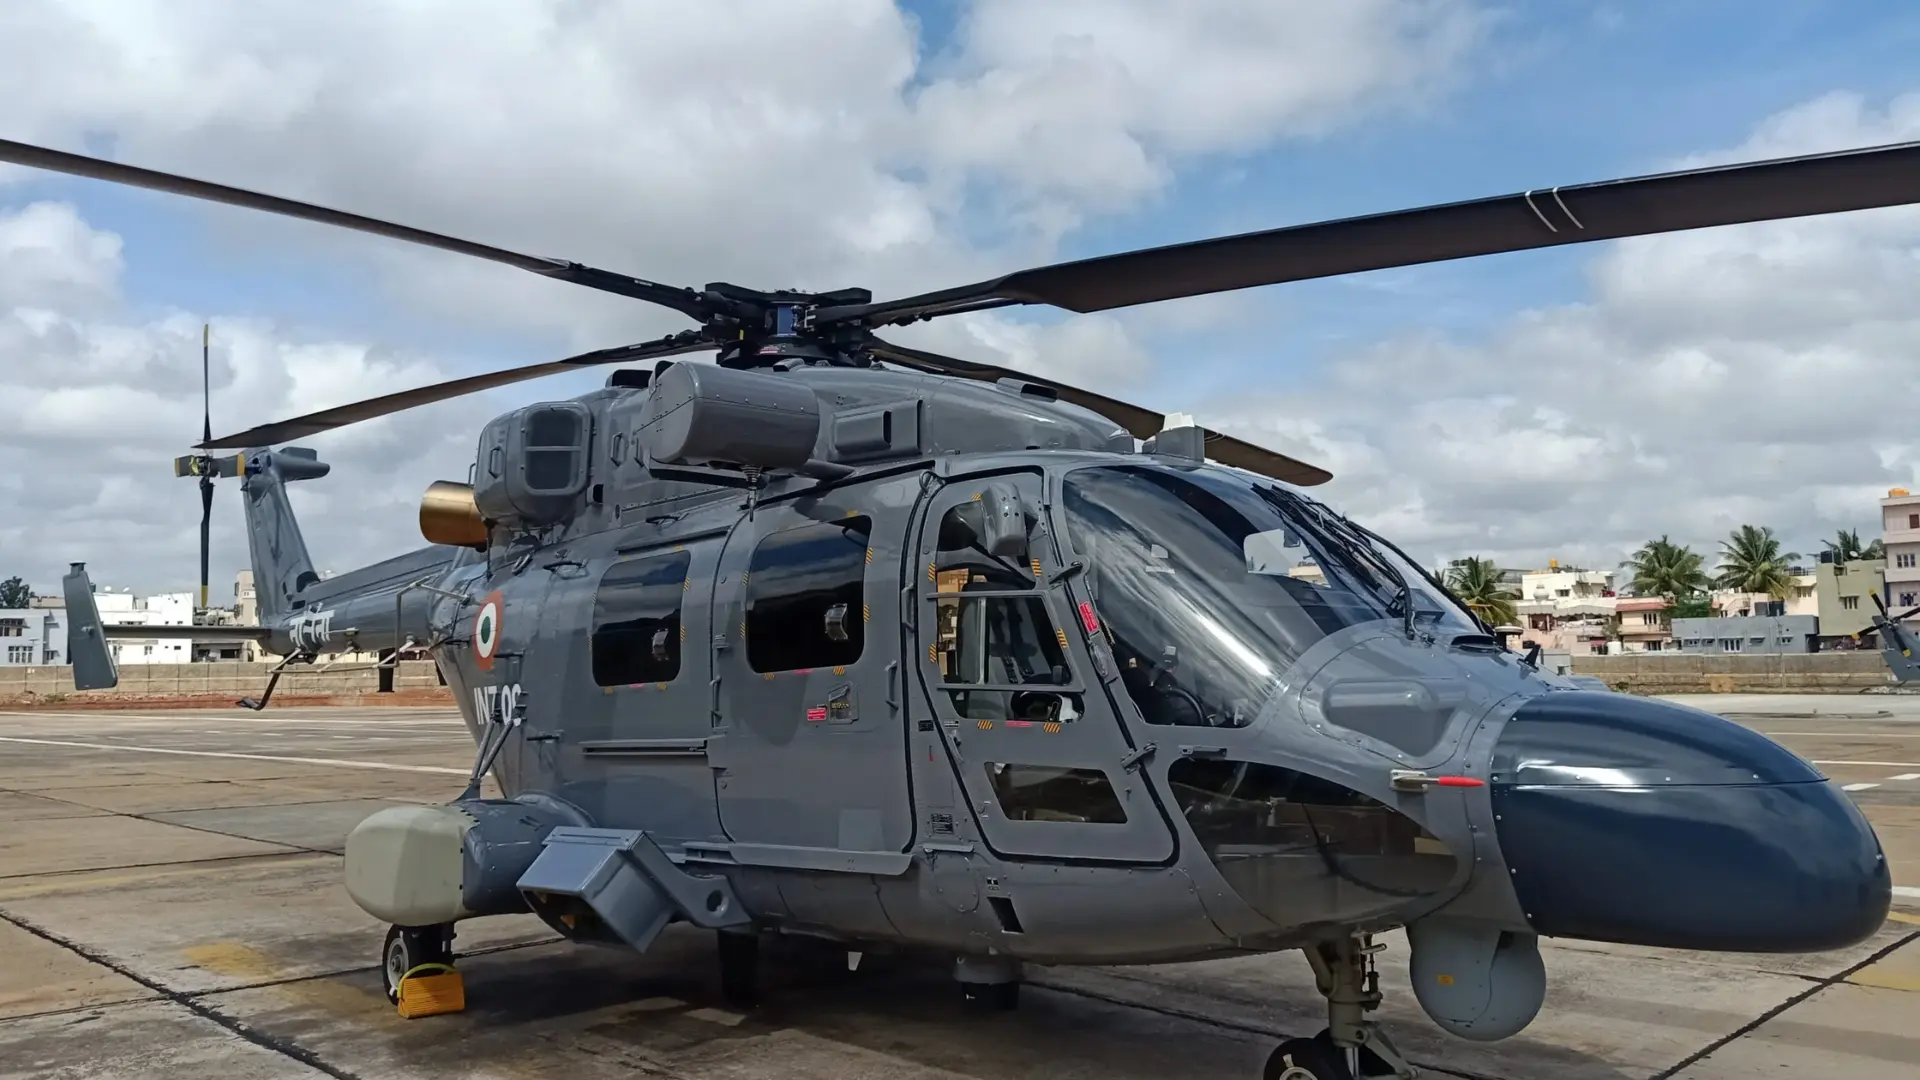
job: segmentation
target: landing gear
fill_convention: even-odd
[[[423,965],[452,965],[453,926],[448,925],[411,927],[390,926],[383,943],[381,968],[384,991],[390,1003],[398,1004],[400,1000],[400,985],[403,979]]]
[[[731,1006],[742,1009],[750,1008],[757,1004],[760,936],[756,931],[740,932],[722,930],[717,933],[722,998]]]
[[[1372,942],[1370,934],[1319,943],[1305,949],[1320,991],[1329,1001],[1329,1028],[1310,1039],[1291,1039],[1281,1044],[1270,1057],[1263,1071],[1263,1080],[1369,1080],[1388,1077],[1411,1080],[1417,1072],[1394,1047],[1385,1032],[1365,1016],[1382,1002],[1372,956],[1385,948]]]
[[[1023,967],[1018,961],[1002,957],[963,956],[956,959],[955,976],[962,986],[963,1000],[968,1009],[980,1011],[1010,1011],[1017,1008]]]

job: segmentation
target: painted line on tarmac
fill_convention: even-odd
[[[1920,762],[1872,761],[1846,760],[1812,760],[1811,764],[1819,766],[1851,766],[1901,768],[1920,768]]]
[[[1895,896],[1904,898],[1920,900],[1920,887],[1908,886],[1893,886],[1892,891]]]
[[[1862,782],[1843,785],[1842,791],[1852,792],[1868,790],[1876,788],[1881,785],[1876,782]]]
[[[1771,737],[1799,737],[1877,739],[1920,739],[1920,733],[1846,732],[1775,731],[1774,731],[1762,731],[1761,734]]]
[[[232,752],[201,751],[113,744],[0,736],[0,742],[21,744],[215,758],[268,761],[286,763],[456,775],[467,776],[471,770],[448,767],[413,765],[345,759],[314,758]]]

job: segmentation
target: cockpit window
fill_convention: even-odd
[[[1233,727],[1250,725],[1292,662],[1325,636],[1360,623],[1398,617],[1399,585],[1325,539],[1325,533],[1236,474],[1211,468],[1178,470],[1156,465],[1092,466],[1067,474],[1063,500],[1068,537],[1088,564],[1097,609],[1129,693],[1149,723]]]

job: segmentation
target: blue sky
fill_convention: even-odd
[[[1254,156],[1186,163],[1175,190],[1134,213],[1093,222],[1065,240],[1064,257],[1653,171],[1679,155],[1738,142],[1757,119],[1829,91],[1846,88],[1876,99],[1911,86],[1920,43],[1920,7],[1888,0],[1834,6],[1807,0],[1679,0],[1664,5],[1548,0],[1504,9],[1488,59],[1456,93],[1417,115],[1386,115],[1308,142],[1289,142]],[[235,246],[206,227],[205,212],[170,196],[50,178],[13,188],[0,206],[50,194],[75,201],[91,224],[120,233],[127,241],[126,293],[139,304],[272,315],[296,332],[353,327],[387,345],[454,350],[478,367],[537,360],[563,344],[497,329],[466,333],[454,320],[421,316],[365,285],[365,275],[305,252],[281,257]],[[1229,386],[1249,370],[1299,378],[1332,352],[1414,327],[1471,336],[1520,308],[1573,301],[1584,293],[1583,268],[1594,251],[1575,247],[1266,289],[1260,310],[1285,321],[1277,337],[1257,323],[1226,330],[1192,348],[1208,385]],[[921,0],[903,5],[921,20],[926,54],[944,51],[962,6],[953,0]],[[648,266],[617,267],[646,277]]]

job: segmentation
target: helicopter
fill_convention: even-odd
[[[762,939],[789,934],[848,957],[898,950],[939,958],[972,1008],[1015,1009],[1026,965],[1147,964],[1302,950],[1328,1006],[1327,1028],[1273,1049],[1264,1080],[1345,1080],[1416,1073],[1378,1021],[1380,934],[1406,930],[1413,994],[1436,1026],[1468,1041],[1509,1039],[1532,1023],[1547,995],[1541,936],[1696,950],[1806,952],[1843,948],[1875,933],[1891,906],[1890,868],[1872,827],[1833,782],[1777,743],[1710,712],[1570,682],[1516,652],[1396,544],[1306,494],[1328,471],[1195,423],[1035,375],[892,344],[875,331],[964,312],[1037,304],[1083,313],[1270,284],[1573,243],[1920,202],[1920,142],[1560,187],[1065,262],[904,299],[876,301],[865,288],[821,293],[671,286],[196,179],[21,143],[0,141],[0,161],[236,205],[464,254],[674,309],[698,325],[666,337],[391,394],[200,441],[175,474],[240,482],[261,626],[169,629],[102,625],[84,562],[65,577],[76,688],[113,686],[112,636],[247,636],[283,658],[254,708],[265,708],[280,670],[350,650],[426,650],[453,692],[476,749],[466,788],[445,803],[383,809],[360,822],[345,844],[344,888],[387,931],[379,961],[388,997],[408,1016],[462,1007],[453,931],[465,919],[530,912],[568,941],[644,952],[675,922],[715,933],[722,992],[751,1005]],[[436,481],[422,496],[418,550],[324,581],[314,571],[286,487],[331,471],[296,439],[463,394],[601,364],[615,368],[596,391],[512,409],[484,425],[466,482]]]

